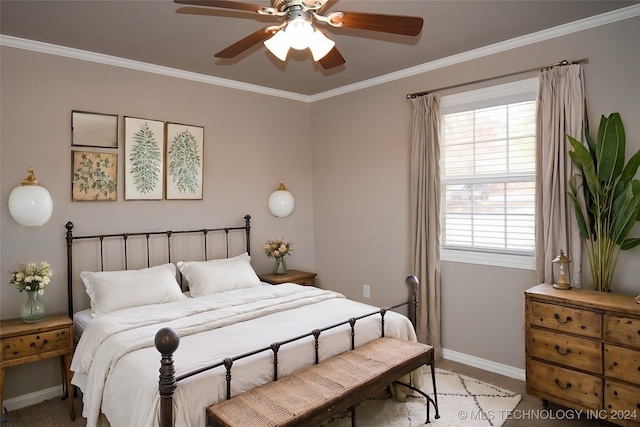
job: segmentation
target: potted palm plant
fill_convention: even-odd
[[[573,148],[569,153],[572,160],[579,169],[569,180],[569,194],[572,199],[581,235],[584,240],[594,288],[598,291],[610,291],[613,278],[620,251],[634,248],[640,244],[640,238],[629,238],[630,231],[640,218],[640,181],[634,178],[640,164],[640,151],[636,152],[625,165],[626,140],[623,124],[619,113],[613,113],[608,117],[602,116],[596,142],[588,133],[584,134],[588,143],[584,144],[573,137],[567,136]]]

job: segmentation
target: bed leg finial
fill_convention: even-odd
[[[155,345],[157,349],[161,354],[161,361],[159,381],[160,407],[160,421],[161,427],[171,427],[173,423],[173,408],[172,401],[174,392],[177,385],[175,375],[175,371],[173,358],[173,354],[178,348],[180,339],[178,334],[175,330],[166,327],[161,329],[156,333],[155,340]]]

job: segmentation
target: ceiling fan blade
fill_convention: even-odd
[[[174,0],[174,3],[191,5],[198,6],[213,7],[217,8],[230,9],[253,12],[257,12],[262,11],[266,9],[273,9],[263,6],[246,3],[232,1],[218,0]]]
[[[330,69],[341,65],[345,63],[346,61],[342,55],[335,46],[334,46],[330,52],[318,61],[324,69]]]
[[[349,28],[369,30],[403,35],[414,36],[419,34],[423,25],[423,17],[373,14],[356,12],[343,12],[344,16],[341,18],[337,16],[332,19],[332,22],[341,22],[343,28]]]
[[[272,36],[278,31],[278,27],[270,26],[271,27],[266,27],[255,32],[233,44],[213,55],[218,58],[232,58],[257,44],[266,40]]]

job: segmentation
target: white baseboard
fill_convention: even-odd
[[[485,359],[479,358],[474,356],[443,348],[442,351],[442,357],[446,359],[464,364],[512,378],[524,381],[526,380],[525,370]]]
[[[9,411],[18,409],[50,399],[55,398],[61,398],[63,393],[62,384],[45,389],[4,400],[3,404],[7,409]]]

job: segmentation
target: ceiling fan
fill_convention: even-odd
[[[258,43],[263,42],[269,51],[284,62],[291,47],[300,50],[309,48],[315,61],[319,62],[325,70],[343,65],[346,61],[333,42],[320,30],[316,28],[315,23],[325,24],[339,28],[352,28],[411,36],[419,35],[424,22],[421,17],[338,11],[322,14],[328,0],[271,0],[271,7],[240,2],[223,0],[174,0],[175,3],[252,12],[262,15],[284,18],[284,22],[278,25],[268,26],[257,31],[218,52],[214,56],[220,58],[233,58]]]

